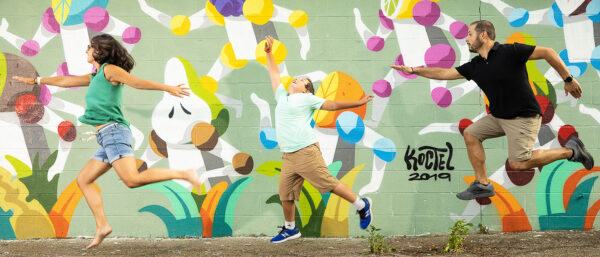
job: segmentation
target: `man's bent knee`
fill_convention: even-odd
[[[532,167],[529,167],[528,161],[523,161],[519,162],[509,162],[509,165],[512,170],[519,171],[523,171],[528,170]]]

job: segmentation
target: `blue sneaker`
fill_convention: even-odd
[[[297,226],[293,229],[286,229],[285,226],[280,226],[281,230],[281,232],[270,240],[271,243],[281,243],[286,241],[289,240],[300,238],[301,234]]]
[[[372,209],[371,211],[372,205],[372,200],[368,197],[360,199],[365,202],[365,207],[362,209],[357,211],[360,217],[360,225],[361,229],[365,229],[368,228],[372,221]]]

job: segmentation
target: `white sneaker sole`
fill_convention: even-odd
[[[272,242],[270,243],[274,243],[276,244],[286,242],[286,241],[296,239],[301,237],[301,233],[299,231],[298,234],[294,235],[280,241]]]

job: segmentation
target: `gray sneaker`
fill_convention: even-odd
[[[582,141],[577,137],[573,136],[565,145],[565,147],[570,149],[573,150],[573,154],[571,158],[568,159],[569,161],[582,163],[587,170],[591,170],[594,166],[594,162],[593,158],[590,153],[586,150],[584,145]]]
[[[495,195],[493,184],[490,181],[486,186],[478,182],[480,181],[475,180],[465,191],[461,192],[456,195],[458,199],[465,200],[473,200],[471,199],[490,197]]]

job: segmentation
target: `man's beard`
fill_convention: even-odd
[[[473,43],[469,45],[469,51],[473,53],[477,53],[479,49],[480,49],[483,44],[480,39],[476,39]]]

